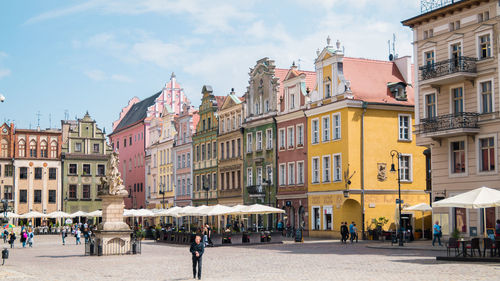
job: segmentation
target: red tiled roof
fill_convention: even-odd
[[[345,79],[351,81],[351,88],[354,99],[372,102],[408,105],[414,105],[414,91],[413,87],[409,86],[406,88],[408,101],[399,101],[393,98],[387,85],[390,83],[405,82],[402,75],[394,62],[344,57],[343,62],[343,66]]]
[[[277,96],[278,100],[283,95],[284,91],[284,87],[282,86],[283,82],[286,77],[287,73],[288,73],[289,69],[287,69],[275,68],[275,78],[276,76],[279,80],[279,83],[280,87],[278,97]]]

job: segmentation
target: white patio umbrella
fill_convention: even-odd
[[[102,211],[100,210],[96,210],[87,214],[87,217],[102,217]]]
[[[202,206],[193,207],[195,206],[187,206],[183,208],[178,213],[178,215],[183,216],[197,216],[199,212],[200,212],[202,208],[206,208],[208,206],[204,205],[200,205]]]
[[[145,209],[137,209],[139,210],[134,210],[133,215],[136,217],[154,217],[155,215],[151,210]]]
[[[124,209],[123,213],[123,217],[133,217],[134,215],[135,210],[131,209]]]
[[[475,209],[494,207],[500,206],[500,191],[486,187],[481,187],[476,189],[451,197],[445,199],[434,203],[432,207],[453,207]],[[486,219],[485,209],[483,210],[484,226],[486,229]],[[483,235],[487,236],[486,230]]]
[[[217,204],[218,205],[210,206],[207,209],[203,210],[205,216],[212,216],[227,215],[232,214],[234,208],[223,205]]]
[[[78,217],[86,217],[88,213],[82,211],[78,211],[76,212],[75,212],[69,215],[69,217],[73,218]]]
[[[36,211],[33,211],[26,213],[18,217],[21,218],[25,219],[40,218],[46,218],[47,216],[47,215]]]
[[[425,203],[421,203],[413,206],[404,208],[403,210],[406,211],[421,211],[422,213],[422,238],[426,238],[424,236],[425,231],[424,230],[424,213],[427,211],[432,211],[432,207],[429,205]]]
[[[240,211],[243,214],[264,214],[281,213],[285,213],[285,210],[280,209],[272,207],[259,204],[255,204],[247,206]]]
[[[17,214],[12,212],[7,212],[7,218],[18,218],[21,216]]]
[[[176,206],[171,208],[164,210],[166,211],[162,211],[158,214],[162,214],[160,215],[165,216],[175,217],[177,218],[181,216],[178,213],[184,208]]]
[[[70,214],[60,211],[56,211],[49,213],[47,216],[47,217],[52,218],[58,219],[62,218],[66,218],[70,217]]]

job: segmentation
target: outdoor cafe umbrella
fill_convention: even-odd
[[[39,218],[46,218],[47,216],[47,215],[36,211],[33,211],[26,213],[20,216],[20,218],[26,219]]]
[[[51,218],[57,218],[55,219],[62,218],[66,218],[70,217],[70,214],[60,211],[55,211],[50,213],[46,216],[48,217]]]
[[[96,210],[87,214],[87,217],[102,217],[102,211],[100,210]]]
[[[485,231],[484,230],[484,235],[487,236],[486,229],[486,216],[484,208],[500,206],[500,191],[486,187],[481,187],[476,189],[453,196],[434,203],[432,207],[454,207],[461,208],[478,209],[483,208],[483,215]]]
[[[145,209],[138,209],[133,211],[133,215],[137,217],[154,217],[155,215],[151,210]]]
[[[12,212],[7,212],[7,218],[18,218],[21,216],[17,214]]]
[[[422,238],[424,238],[424,232],[425,234],[424,227],[424,213],[427,211],[432,211],[432,207],[429,205],[425,203],[421,203],[413,206],[404,208],[403,210],[406,211],[421,211],[422,213]]]
[[[69,215],[70,218],[81,217],[86,217],[88,213],[82,211],[78,211]]]
[[[285,213],[285,211],[284,210],[272,207],[259,204],[255,204],[247,206],[240,211],[243,214],[264,214],[281,213]]]

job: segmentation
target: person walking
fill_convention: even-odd
[[[10,248],[14,248],[14,243],[16,239],[16,237],[14,231],[12,230],[9,236],[9,238],[8,243],[10,244]]]
[[[357,228],[355,223],[353,223],[353,231],[356,242],[357,244],[358,242],[358,235]]]
[[[8,230],[6,229],[4,229],[3,234],[3,239],[4,243],[7,243],[8,238],[9,234]]]
[[[201,281],[202,263],[202,257],[204,253],[204,248],[205,248],[203,243],[201,243],[201,237],[200,235],[196,235],[195,240],[191,245],[190,247],[190,251],[192,255],[193,277],[195,280],[197,276],[199,281],[200,279]]]
[[[76,228],[75,231],[76,245],[77,245],[81,244],[81,240],[80,242],[81,236],[81,232],[79,228]]]
[[[355,224],[353,220],[352,222],[349,226],[350,241],[351,243],[352,244],[354,240],[355,236],[355,226],[354,226]]]
[[[30,248],[32,248],[34,240],[34,234],[32,228],[29,228],[27,235],[27,241]]]
[[[495,231],[495,235],[496,237],[500,237],[500,220],[496,220]]]
[[[27,240],[27,234],[26,229],[23,229],[20,234],[20,242],[22,243],[22,247],[25,248]]]
[[[435,245],[436,238],[438,240],[439,246],[442,246],[440,239],[442,234],[441,227],[439,224],[439,220],[438,222],[437,220],[433,226],[433,237],[432,246],[436,246]]]
[[[65,227],[63,227],[61,232],[62,244],[65,245],[65,239],[67,236],[67,228]]]
[[[341,222],[340,233],[341,231],[341,241],[342,243],[346,243],[347,242],[347,238],[349,234],[347,223],[348,222]]]

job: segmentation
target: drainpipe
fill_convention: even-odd
[[[361,196],[362,216],[362,239],[364,240],[366,239],[365,232],[365,200],[364,195],[365,191],[364,182],[364,117],[366,113],[368,105],[368,103],[363,101],[362,103],[362,107],[363,111],[361,115],[361,137],[360,141],[361,147],[360,159],[361,167],[360,171],[361,175]]]

